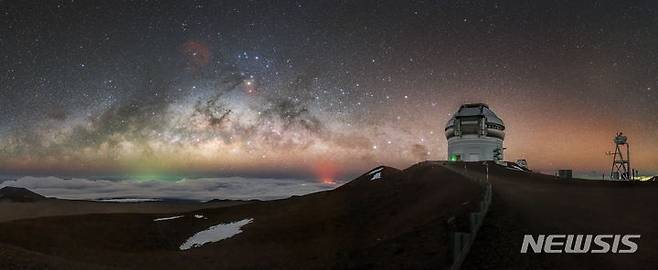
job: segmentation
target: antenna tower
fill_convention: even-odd
[[[610,175],[611,180],[632,180],[634,177],[633,172],[630,165],[630,149],[629,145],[627,141],[627,136],[624,136],[622,132],[618,132],[613,141],[615,144],[615,152],[613,153],[609,152],[608,154],[613,156],[612,168]]]

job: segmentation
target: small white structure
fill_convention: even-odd
[[[481,103],[474,103],[472,104],[464,104],[459,109],[447,123],[445,129],[445,134],[448,141],[448,160],[453,161],[472,161],[503,160],[503,142],[505,134],[505,127],[503,121],[490,109],[488,105]]]

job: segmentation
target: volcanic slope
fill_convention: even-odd
[[[515,170],[489,162],[489,180],[493,188],[492,204],[475,241],[461,269],[658,269],[658,203],[658,182],[626,182],[593,180],[563,179],[552,176]],[[637,253],[631,254],[610,253],[606,254],[548,254],[520,253],[522,241],[524,234],[574,234],[640,234],[642,238],[634,240],[639,245]],[[486,167],[480,163],[454,163],[454,169],[473,175],[484,176]]]
[[[14,187],[4,187],[0,189],[0,201],[21,202],[32,202],[46,199],[46,197],[36,193],[24,188]]]
[[[448,249],[451,229],[467,230],[468,213],[476,210],[482,195],[482,189],[478,184],[439,164],[426,162],[402,170],[386,167],[377,168],[336,189],[282,200],[258,202],[235,206],[165,214],[99,214],[47,217],[0,222],[0,269],[257,269],[364,269],[440,269],[448,267],[451,262]],[[196,233],[216,225],[251,219],[241,228],[242,232],[227,239],[184,250],[180,246]]]

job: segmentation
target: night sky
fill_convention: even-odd
[[[125,175],[135,177],[155,177],[205,175],[229,175],[271,177],[304,177],[327,181],[362,173],[379,163],[402,168],[425,159],[446,159],[445,123],[462,103],[485,102],[506,122],[506,160],[527,159],[530,168],[551,173],[556,169],[569,168],[596,176],[609,170],[611,161],[604,153],[613,149],[612,139],[618,130],[629,136],[633,166],[643,174],[658,174],[658,3],[654,1],[598,1],[583,5],[574,1],[108,1],[0,1],[0,175]]]

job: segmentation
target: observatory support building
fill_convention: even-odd
[[[503,121],[490,109],[488,105],[481,103],[475,103],[473,104],[464,104],[459,109],[447,123],[445,129],[445,134],[448,141],[448,160],[455,161],[472,161],[503,160],[503,144],[505,127]]]

